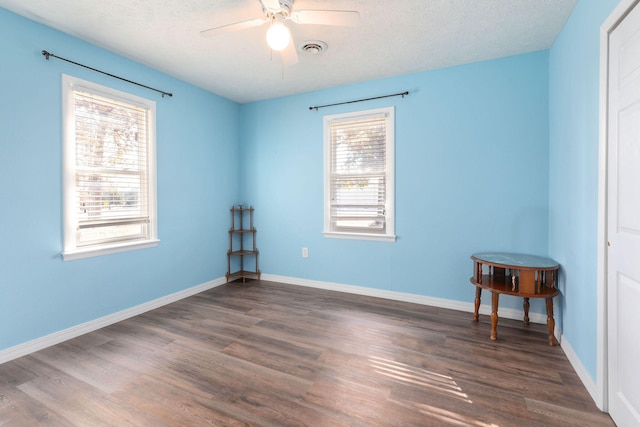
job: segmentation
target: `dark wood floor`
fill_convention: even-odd
[[[610,417],[599,412],[560,348],[547,345],[546,325],[523,326],[521,322],[500,319],[498,342],[489,341],[490,321],[486,315],[476,324],[471,321],[472,314],[431,307],[275,283],[257,281],[225,285],[5,364],[0,365],[0,425],[109,426],[197,426],[202,425],[261,426],[613,426]]]

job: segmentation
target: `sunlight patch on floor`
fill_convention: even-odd
[[[418,404],[416,405],[422,413],[445,422],[449,425],[471,426],[480,427],[499,427],[499,425],[494,423],[488,423],[484,422],[459,414],[439,408],[424,404]]]
[[[391,360],[374,356],[370,356],[369,361],[376,373],[383,375],[389,378],[409,384],[438,390],[442,392],[457,398],[467,403],[472,403],[467,394],[463,392],[452,377]]]

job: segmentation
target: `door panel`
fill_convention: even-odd
[[[621,370],[631,366],[631,369],[617,371],[621,391],[619,398],[626,400],[626,405],[636,407],[640,401],[640,371],[637,357],[640,353],[640,340],[627,338],[637,336],[637,329],[640,324],[640,310],[633,304],[640,300],[640,282],[624,275],[620,274],[617,281],[618,285],[618,290],[616,315],[618,316],[618,366]]]
[[[619,232],[640,233],[640,198],[640,189],[637,181],[625,178],[629,177],[633,177],[635,170],[640,166],[640,145],[638,143],[640,132],[640,100],[628,108],[620,112],[618,124],[619,127],[618,156],[619,177],[624,178],[618,181],[618,222]]]
[[[608,124],[607,207],[607,236],[610,243],[607,260],[609,412],[615,422],[622,427],[640,425],[640,343],[638,331],[640,324],[640,7],[636,6],[609,36]]]

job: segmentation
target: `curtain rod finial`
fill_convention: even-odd
[[[51,55],[48,51],[44,50],[41,51],[42,55],[44,55],[47,61],[48,60],[49,60],[50,55]]]

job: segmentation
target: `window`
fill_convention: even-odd
[[[324,233],[326,237],[395,241],[394,216],[394,111],[393,107],[334,115],[324,116],[325,208]]]
[[[157,246],[155,152],[155,102],[72,77],[63,75],[63,230],[64,240],[63,259],[69,260],[153,246]]]

